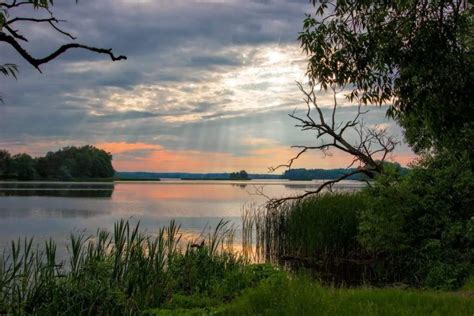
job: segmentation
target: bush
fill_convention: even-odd
[[[405,282],[412,285],[439,288],[455,288],[460,287],[473,269],[474,255],[474,194],[474,177],[467,155],[456,156],[446,153],[435,158],[425,158],[406,176],[400,179],[391,174],[379,178],[374,185],[365,191],[369,205],[361,214],[359,241],[376,256],[376,269],[378,282]]]

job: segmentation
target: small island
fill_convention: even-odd
[[[244,170],[242,170],[238,172],[233,172],[229,175],[229,179],[232,180],[250,180],[248,173]]]

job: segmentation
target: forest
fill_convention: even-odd
[[[18,180],[22,181],[37,180],[54,180],[65,181],[95,179],[112,178],[115,173],[112,163],[112,155],[102,150],[90,145],[79,147],[66,147],[54,152],[48,152],[44,157],[33,157],[28,154],[23,153],[12,155],[7,150],[0,150],[0,179],[7,180]]]

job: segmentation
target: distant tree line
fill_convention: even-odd
[[[80,147],[67,147],[55,152],[49,152],[43,157],[34,158],[25,153],[12,155],[6,150],[0,150],[0,179],[33,180],[63,180],[63,181],[84,179],[107,178],[113,177],[115,173],[112,163],[112,155],[103,150],[94,147],[94,146],[87,145]]]
[[[283,179],[296,180],[311,180],[315,179],[320,180],[325,180],[336,179],[345,174],[350,173],[352,169],[341,168],[337,169],[313,169],[297,168],[295,169],[290,169],[285,171],[282,176]],[[397,163],[391,163],[385,162],[385,164],[393,166],[397,170],[403,175],[409,170],[401,166]],[[352,180],[364,180],[368,178],[363,174],[356,174],[347,178],[347,179]]]
[[[349,171],[350,172],[351,170],[340,168],[342,169],[313,169],[297,168],[295,169],[291,169],[287,170],[283,173],[282,178],[292,180],[309,180],[318,179],[320,180],[335,179],[339,178],[341,175],[345,174]],[[353,180],[362,180],[364,175],[358,174],[347,178]]]

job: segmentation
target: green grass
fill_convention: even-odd
[[[212,308],[232,300],[247,288],[256,286],[262,279],[267,278],[278,272],[274,267],[262,265],[248,265],[246,260],[226,250],[226,246],[233,233],[222,220],[214,230],[204,237],[203,243],[195,247],[189,243],[182,246],[180,228],[173,221],[168,227],[160,229],[156,234],[146,234],[140,231],[139,225],[133,226],[128,221],[121,221],[115,224],[113,232],[99,231],[94,236],[71,235],[67,258],[64,262],[57,259],[55,243],[51,240],[36,249],[32,239],[13,242],[10,250],[6,250],[0,257],[0,314],[17,315],[29,314],[52,315],[60,314],[73,315],[83,314],[94,315],[113,315],[138,314],[154,308],[180,308],[193,309]]]
[[[397,289],[372,289],[368,288],[344,289],[325,288],[315,282],[310,281],[307,277],[300,277],[293,279],[281,278],[264,281],[260,286],[247,290],[240,298],[216,311],[216,315],[352,315],[397,315],[474,315],[474,298],[460,295],[456,293],[429,292]]]

